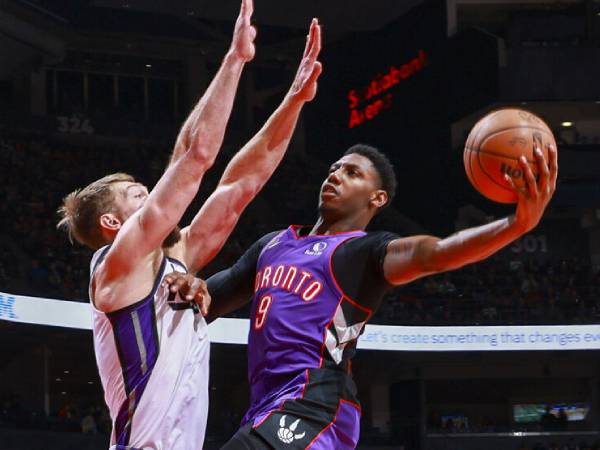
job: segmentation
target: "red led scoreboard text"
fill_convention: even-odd
[[[349,91],[347,97],[349,102],[348,105],[350,112],[348,127],[353,128],[357,126],[362,125],[365,121],[374,119],[383,111],[390,109],[392,105],[393,97],[392,93],[388,91],[402,81],[409,78],[419,72],[429,64],[425,51],[420,49],[415,57],[398,68],[392,65],[385,74],[380,74],[371,80],[367,87],[360,89],[353,89]]]

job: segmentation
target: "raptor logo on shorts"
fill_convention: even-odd
[[[302,439],[305,436],[306,432],[302,432],[301,434],[294,434],[299,423],[301,419],[298,419],[291,424],[288,429],[285,424],[286,416],[285,414],[281,418],[279,423],[280,427],[277,433],[277,436],[282,443],[289,444],[296,440]]]

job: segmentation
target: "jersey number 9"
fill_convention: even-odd
[[[268,312],[272,303],[272,297],[269,295],[265,295],[259,300],[258,305],[255,316],[254,325],[254,329],[258,330],[262,328],[266,320]]]

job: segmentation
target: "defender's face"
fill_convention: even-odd
[[[380,190],[380,183],[378,174],[370,159],[358,154],[348,154],[331,165],[328,176],[322,184],[319,199],[319,211],[322,215],[333,214],[337,216],[343,216],[356,213],[359,209],[368,209],[374,194]]]
[[[137,182],[119,182],[112,185],[115,195],[114,201],[115,209],[115,213],[118,223],[116,230],[120,229],[127,220],[143,207],[149,195],[147,187]],[[176,244],[181,238],[180,228],[177,226],[167,235],[162,244],[162,248],[169,248]]]
[[[137,211],[143,206],[148,196],[148,189],[139,182],[116,182],[112,187],[115,194],[114,202],[116,207],[116,212],[122,224]]]

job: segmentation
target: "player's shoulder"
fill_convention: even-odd
[[[267,233],[261,237],[261,240],[269,240],[279,235],[286,230],[284,229],[280,229],[278,230],[272,231],[268,233]]]
[[[247,264],[254,265],[264,250],[271,242],[276,240],[277,236],[281,233],[281,230],[275,231],[265,234],[257,240],[249,247],[247,249],[238,262],[244,265]]]
[[[377,230],[375,231],[368,231],[366,235],[363,237],[370,237],[373,239],[396,239],[402,237],[397,233],[381,230]]]
[[[281,234],[284,230],[281,229],[279,230],[272,231],[263,235],[257,242],[259,242],[265,244],[269,243],[272,240]]]
[[[98,266],[99,266],[104,259],[107,253],[110,248],[110,245],[105,245],[94,252],[90,264],[90,274],[93,274]]]
[[[342,244],[343,251],[348,255],[359,254],[368,254],[384,252],[390,242],[400,237],[398,234],[386,231],[370,231],[363,235],[349,240]]]
[[[366,243],[387,243],[393,240],[397,239],[401,237],[399,234],[387,231],[376,230],[378,231],[369,231],[364,235],[355,239],[355,242]]]
[[[265,234],[255,242],[253,246],[261,251],[281,234],[283,230],[277,230]]]

